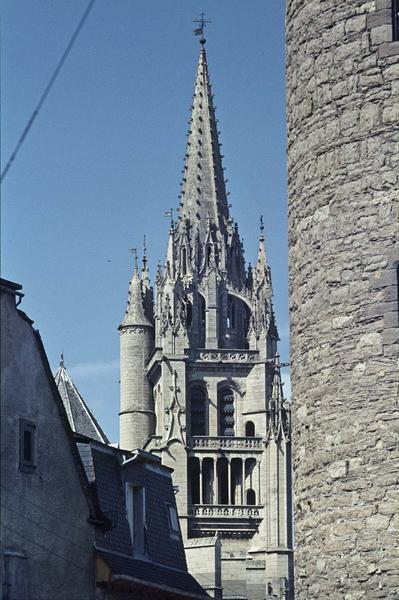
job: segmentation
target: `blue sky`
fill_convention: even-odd
[[[146,233],[152,276],[157,260],[165,255],[168,223],[162,212],[177,205],[192,93],[199,49],[198,39],[192,35],[193,21],[203,10],[212,22],[207,31],[207,56],[217,111],[233,217],[238,221],[248,261],[256,260],[259,215],[264,214],[267,250],[272,270],[275,309],[281,337],[280,350],[283,359],[288,361],[287,216],[285,145],[284,48],[284,2],[280,0],[113,0],[98,0],[16,160],[2,184],[2,276],[23,284],[25,295],[22,306],[40,330],[52,368],[56,369],[62,349],[67,367],[82,394],[113,442],[118,438],[119,371],[119,344],[117,328],[124,313],[132,266],[131,247],[140,247]],[[2,0],[2,162],[4,166],[88,2],[81,0]]]

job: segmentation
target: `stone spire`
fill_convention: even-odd
[[[134,263],[134,269],[133,276],[130,283],[128,297],[128,303],[124,318],[120,326],[121,327],[125,327],[135,325],[140,325],[153,326],[146,315],[143,304],[142,283],[139,275],[137,261],[137,254],[135,254]]]
[[[226,230],[229,216],[227,197],[218,137],[217,122],[209,78],[205,49],[202,44],[200,53],[195,85],[185,161],[182,189],[182,199],[180,205],[180,222],[186,223],[187,218],[195,230],[198,226],[202,242],[204,238],[208,214],[212,223],[224,234]]]
[[[260,229],[259,242],[258,255],[257,262],[255,268],[255,284],[259,285],[262,283],[268,283],[271,287],[271,275],[266,253],[265,242],[264,230],[263,215],[260,218]]]
[[[142,285],[144,290],[146,290],[150,289],[150,283],[149,274],[148,263],[147,250],[146,241],[146,237],[144,234],[143,243],[143,247],[142,268]]]
[[[283,386],[281,379],[281,370],[280,357],[277,352],[274,358],[274,371],[271,397],[268,414],[269,419],[267,433],[267,440],[272,437],[276,440],[283,439],[288,442],[290,438],[291,421],[290,410],[290,404],[284,399]]]

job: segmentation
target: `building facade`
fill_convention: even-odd
[[[296,578],[296,598],[397,599],[399,586],[399,530],[398,379],[398,264],[399,136],[399,60],[398,2],[387,0],[327,0],[323,2],[287,1],[286,39],[289,205],[289,255],[294,452],[295,461]]]
[[[18,307],[22,297],[21,285],[1,279],[1,544],[0,567],[2,598],[6,600],[48,600],[56,598],[62,600],[95,600],[93,548],[95,513],[81,463],[64,408],[53,378],[39,334],[32,327],[33,322]]]
[[[165,265],[159,268],[156,277],[156,298],[154,302],[145,255],[141,275],[136,264],[130,285],[128,307],[120,328],[121,369],[120,446],[125,449],[143,447],[161,457],[163,464],[173,468],[180,522],[188,553],[190,570],[214,596],[234,599],[293,598],[290,409],[283,396],[277,347],[278,335],[272,304],[271,274],[266,255],[263,222],[260,229],[258,258],[254,268],[246,268],[241,237],[229,210],[211,87],[203,39],[193,97],[179,212],[177,222],[171,220]],[[195,559],[203,556],[201,569]],[[218,563],[221,567],[221,577],[216,573]]]
[[[177,512],[171,469],[162,465],[159,457],[141,450],[125,452],[85,436],[75,434],[75,439],[95,503],[99,511],[111,524],[106,532],[97,526],[94,540],[96,600],[120,600],[124,598],[131,600],[206,600],[209,596],[188,572],[183,543]]]

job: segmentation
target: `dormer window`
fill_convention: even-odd
[[[134,554],[145,554],[145,490],[143,486],[138,486],[130,484],[127,484],[126,489],[126,510],[130,528],[133,551]]]
[[[169,525],[171,533],[175,535],[179,535],[180,533],[179,521],[177,512],[175,507],[171,505],[167,504],[168,511],[168,515]]]

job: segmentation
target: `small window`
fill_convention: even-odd
[[[4,600],[8,599],[29,600],[28,586],[29,582],[27,564],[28,563],[26,554],[16,551],[5,551],[3,557],[3,596]]]
[[[246,493],[246,504],[248,505],[252,505],[252,506],[256,504],[256,495],[254,490],[252,489],[248,489]]]
[[[180,532],[179,522],[177,512],[175,507],[171,505],[167,505],[168,511],[169,524],[171,532],[175,534],[179,534]]]
[[[143,554],[145,553],[145,489],[141,486],[135,486],[128,483],[126,495],[127,513],[131,534],[132,544],[134,553]]]
[[[33,472],[36,468],[35,436],[36,428],[34,423],[25,419],[20,419],[20,448],[19,467],[21,471],[28,472]]]
[[[245,436],[248,437],[254,437],[255,435],[255,427],[253,422],[251,421],[247,421],[245,425]]]

